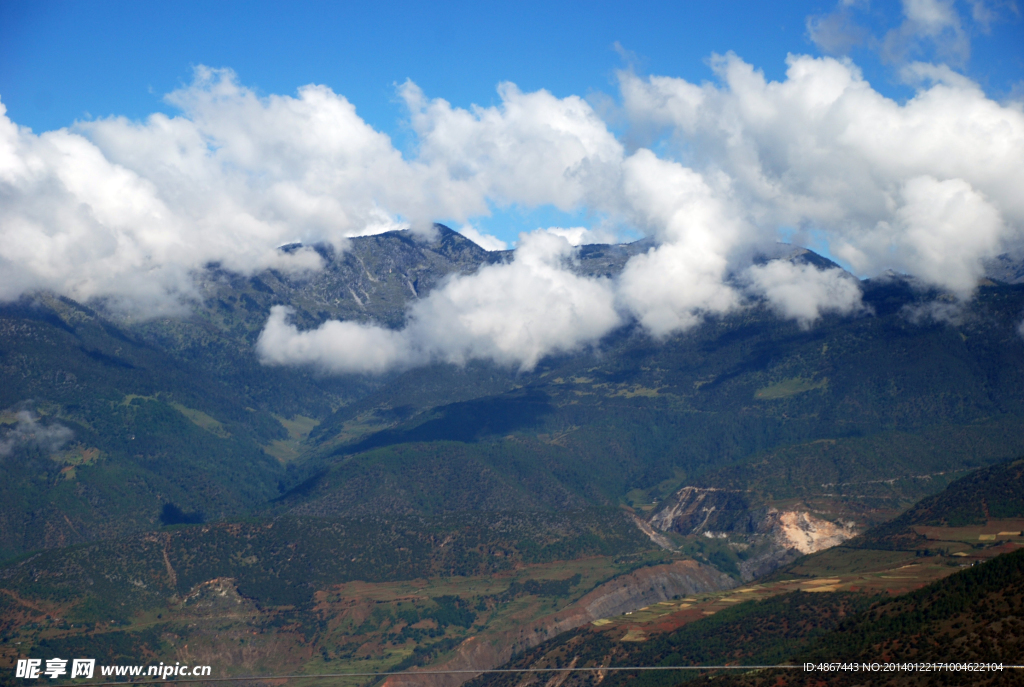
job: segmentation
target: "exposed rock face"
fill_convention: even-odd
[[[230,617],[256,613],[255,605],[250,601],[240,596],[233,578],[220,577],[196,585],[182,598],[180,604],[181,608],[189,610],[193,616]]]
[[[650,518],[650,524],[660,531],[673,531],[683,534],[701,534],[705,532],[756,532],[763,513],[756,512],[757,506],[752,500],[748,492],[686,486],[677,491],[667,502],[665,506]]]
[[[410,303],[423,298],[453,275],[472,274],[485,265],[510,262],[514,258],[513,251],[487,251],[448,227],[437,224],[432,235],[418,235],[406,230],[348,239],[341,251],[327,244],[310,245],[320,256],[321,268],[310,272],[286,273],[272,269],[247,277],[210,265],[196,276],[204,302],[200,309],[213,316],[209,321],[219,324],[226,315],[232,324],[244,319],[249,326],[262,327],[271,304],[285,302],[293,307],[292,321],[304,329],[315,326],[327,319],[371,321],[394,327],[402,326]],[[621,272],[629,258],[652,247],[655,243],[647,239],[628,244],[582,246],[569,266],[577,273],[592,276],[613,276]],[[302,244],[292,244],[279,249],[286,252],[303,249]]]
[[[746,581],[765,575],[800,556],[835,546],[859,533],[851,523],[835,523],[816,516],[805,510],[780,510],[769,505],[751,492],[686,486],[675,493],[662,509],[651,517],[650,525],[657,530],[724,539],[752,550],[752,555],[739,564],[741,576]]]
[[[849,524],[839,524],[818,518],[805,511],[780,511],[770,509],[763,522],[764,528],[771,532],[780,545],[795,549],[806,554],[833,547],[855,536],[858,532]]]
[[[675,550],[675,547],[669,539],[655,530],[650,524],[634,514],[630,513],[629,517],[632,522],[654,543],[660,547],[667,550]]]
[[[728,576],[714,569],[691,560],[684,560],[665,565],[644,568],[612,580],[598,587],[579,600],[571,609],[581,608],[587,615],[585,622],[616,615],[662,601],[666,601],[678,595],[689,595],[703,592],[733,588],[736,583]]]
[[[727,575],[690,559],[637,570],[602,584],[562,611],[507,632],[489,634],[468,638],[458,648],[456,656],[440,666],[432,666],[432,670],[480,670],[492,668],[507,662],[513,654],[535,646],[562,632],[573,629],[600,618],[617,615],[681,595],[687,595],[733,588],[737,583]],[[468,672],[463,674],[392,676],[384,683],[384,687],[456,687],[479,674]]]

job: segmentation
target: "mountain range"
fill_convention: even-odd
[[[895,273],[860,282],[865,309],[856,315],[826,315],[810,326],[783,319],[761,301],[661,340],[629,324],[587,350],[547,357],[527,372],[490,363],[434,364],[377,375],[329,375],[315,368],[262,365],[254,348],[272,305],[288,305],[300,330],[334,319],[401,328],[410,305],[455,276],[512,260],[511,252],[489,252],[442,225],[427,239],[403,231],[352,239],[345,250],[316,245],[324,266],[314,273],[237,275],[213,263],[195,277],[200,299],[179,316],[131,317],[102,302],[83,303],[45,292],[0,306],[0,545],[5,657],[31,647],[90,649],[115,660],[143,649],[165,660],[189,645],[224,650],[225,637],[252,648],[248,660],[226,661],[224,670],[255,670],[292,651],[293,669],[323,672],[336,661],[362,660],[382,669],[447,661],[475,633],[500,638],[521,627],[564,627],[550,617],[584,618],[574,605],[612,579],[642,570],[667,581],[682,561],[697,566],[685,594],[720,591],[774,574],[841,543],[843,550],[906,524],[910,506],[979,471],[1024,454],[1024,341],[1017,330],[1024,304],[1022,276],[1009,256],[993,264],[972,301],[962,303]],[[645,242],[580,247],[569,267],[581,274],[614,278],[629,258],[651,247]],[[836,264],[803,248],[780,245],[754,260],[787,260],[829,269]],[[231,598],[234,628],[220,637],[211,628]],[[831,607],[834,619],[864,610],[856,598]],[[998,515],[970,513],[966,494],[958,521]],[[638,591],[615,608],[652,601]],[[415,580],[428,580],[429,594],[408,591]],[[256,627],[263,643],[245,639],[244,627]],[[808,601],[799,613],[823,612]]]

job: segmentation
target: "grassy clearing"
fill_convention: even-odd
[[[288,432],[290,439],[301,441],[305,439],[315,427],[319,424],[319,420],[301,415],[297,415],[290,419],[288,419],[275,415],[274,417],[282,424]]]
[[[812,379],[801,377],[791,377],[774,384],[758,389],[753,396],[760,400],[776,400],[795,396],[813,390],[826,388],[828,384],[828,377],[816,381]]]
[[[171,402],[170,405],[177,410],[191,422],[197,426],[221,438],[229,438],[231,435],[218,420],[201,411],[187,407],[175,402]]]
[[[126,394],[120,403],[120,405],[125,406],[130,406],[134,400],[138,399],[141,400],[155,401],[159,400],[157,395],[151,395],[151,396],[132,394]]]
[[[264,447],[264,452],[273,457],[283,464],[296,460],[304,450],[303,443],[313,429],[319,424],[319,420],[313,418],[297,415],[289,419],[274,414],[276,420],[288,431],[288,438],[274,441]]]
[[[627,398],[632,398],[641,397],[652,398],[660,396],[658,388],[650,388],[640,385],[629,385],[628,387],[620,389],[610,394],[611,397],[620,396]]]

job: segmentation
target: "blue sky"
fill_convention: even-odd
[[[0,300],[45,288],[85,301],[106,297],[143,313],[178,309],[197,293],[192,274],[212,261],[240,271],[317,268],[315,253],[279,254],[281,244],[330,242],[342,249],[351,235],[444,221],[492,249],[517,242],[521,233],[546,228],[571,243],[598,243],[650,235],[659,249],[641,257],[612,285],[579,284],[553,267],[566,241],[538,238],[512,273],[597,304],[596,332],[622,315],[636,318],[655,334],[686,329],[707,312],[726,312],[751,297],[769,297],[786,314],[811,322],[821,311],[856,311],[859,295],[835,273],[747,269],[749,254],[783,239],[819,250],[862,278],[894,268],[968,299],[989,257],[1024,247],[1024,22],[1014,0],[843,0],[781,3],[751,2],[543,3],[159,2],[5,0],[0,7],[0,226]]]
[[[0,301],[44,289],[145,317],[184,312],[201,294],[195,278],[211,262],[245,275],[269,268],[302,272],[323,267],[312,248],[282,254],[282,243],[329,243],[344,251],[349,237],[403,227],[429,233],[432,221],[444,221],[490,249],[517,242],[515,261],[454,280],[411,307],[406,328],[399,333],[346,321],[314,333],[294,330],[285,311],[270,313],[261,356],[280,363],[315,364],[334,371],[376,371],[434,360],[483,358],[529,367],[545,354],[588,346],[627,321],[636,321],[655,336],[669,335],[758,299],[807,327],[824,313],[861,313],[860,278],[894,271],[911,274],[962,301],[972,298],[989,258],[1024,251],[1024,22],[1014,0],[843,0],[778,3],[725,2],[569,3],[85,2],[4,0],[0,10],[0,236]],[[626,239],[644,234],[657,246],[632,258],[615,279],[585,279],[564,267],[574,244]],[[847,269],[820,270],[781,260],[762,265],[750,259],[782,239],[817,249]]]
[[[431,94],[460,106],[493,104],[497,82],[514,81],[524,90],[546,89],[559,96],[612,90],[612,71],[623,63],[613,46],[617,43],[637,56],[640,70],[698,80],[712,76],[704,63],[709,55],[733,50],[774,79],[782,78],[786,53],[820,53],[806,31],[806,18],[835,10],[829,2],[645,2],[637,10],[619,2],[553,2],[490,3],[468,2],[237,2],[158,2],[9,0],[0,5],[0,94],[14,120],[39,131],[66,126],[76,119],[118,114],[136,118],[167,108],[160,97],[190,79],[193,64],[233,68],[246,84],[268,93],[290,93],[306,83],[326,84],[356,103],[361,115],[379,129],[393,132],[402,113],[394,98],[394,84],[410,78]],[[1024,28],[1017,10],[996,3],[989,31],[973,27],[972,54],[962,69],[996,95],[1007,91],[1024,76]],[[866,48],[851,54],[878,90],[899,97],[903,92],[886,67]],[[856,12],[859,20],[879,33],[900,23],[900,4],[877,2]]]
[[[458,106],[493,104],[497,82],[514,81],[524,90],[546,89],[559,96],[612,90],[612,71],[623,63],[614,47],[615,42],[637,55],[640,70],[698,80],[712,76],[703,62],[712,53],[732,50],[774,79],[782,78],[786,53],[820,53],[806,31],[806,18],[835,10],[829,2],[645,2],[637,10],[619,2],[532,2],[510,3],[448,2],[194,2],[155,2],[8,0],[0,5],[0,94],[14,120],[39,131],[66,126],[76,119],[117,114],[138,118],[166,107],[160,97],[190,79],[192,64],[233,68],[246,84],[268,93],[290,93],[305,83],[325,84],[357,104],[361,115],[380,130],[393,131],[402,113],[395,101],[393,85],[410,77],[432,96],[443,97]],[[962,69],[998,97],[1024,78],[1024,25],[1013,7],[994,4],[996,16],[988,29],[972,26],[972,54]],[[868,49],[857,49],[851,54],[878,90],[898,97],[903,93],[887,68]],[[879,33],[900,23],[900,4],[877,2],[856,12],[858,20]]]
[[[410,78],[430,97],[441,97],[458,107],[495,105],[497,83],[510,80],[526,92],[543,88],[557,96],[606,94],[615,98],[614,71],[630,63],[640,73],[681,77],[696,83],[713,77],[706,58],[732,50],[772,80],[783,79],[787,53],[818,55],[822,52],[808,34],[808,17],[829,15],[842,6],[827,2],[646,2],[636,9],[621,2],[330,2],[192,1],[160,2],[8,0],[0,5],[0,97],[13,121],[38,133],[70,125],[75,121],[119,115],[141,120],[154,112],[176,113],[162,96],[190,82],[194,65],[232,68],[243,84],[263,94],[294,94],[297,88],[308,83],[324,84],[354,103],[360,116],[407,152],[416,142],[405,125],[406,111],[396,94],[396,85]],[[989,3],[989,22],[972,21],[973,4],[953,5],[963,18],[971,53],[954,65],[997,99],[1019,89],[1024,77],[1024,24],[1014,4]],[[506,240],[542,224],[573,224],[587,221],[586,212],[565,213],[550,207],[497,209],[493,217],[478,219],[481,227]],[[848,52],[877,91],[903,100],[914,93],[896,77],[896,65],[883,59],[867,38]],[[893,2],[852,3],[851,17],[876,40],[902,22],[901,4]],[[916,58],[943,58],[941,41],[919,44]]]
[[[624,3],[287,2],[3,2],[0,28],[0,93],[14,120],[40,131],[65,126],[77,118],[118,114],[137,118],[163,108],[160,97],[190,79],[192,64],[234,68],[244,83],[269,93],[290,93],[306,83],[326,84],[356,103],[361,115],[378,128],[392,132],[402,113],[395,100],[394,85],[410,77],[427,92],[460,106],[492,104],[497,83],[511,80],[525,90],[545,88],[559,96],[611,90],[612,71],[622,63],[612,46],[617,42],[638,55],[645,70],[698,79],[710,76],[702,61],[713,52],[736,51],[774,76],[781,75],[785,53],[813,50],[805,35],[804,18],[828,6],[818,3],[764,3],[647,2],[642,10],[627,10]]]

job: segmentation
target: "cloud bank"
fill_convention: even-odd
[[[77,299],[106,298],[141,315],[179,309],[195,295],[192,273],[212,261],[243,274],[271,267],[293,271],[319,268],[319,256],[310,249],[284,254],[275,249],[282,244],[328,242],[342,249],[346,238],[401,228],[428,231],[437,216],[463,220],[488,213],[488,203],[573,206],[595,191],[593,166],[614,167],[622,147],[585,102],[576,97],[557,99],[543,91],[524,95],[509,83],[501,88],[502,105],[470,112],[453,109],[442,100],[427,101],[412,83],[402,87],[414,129],[421,134],[421,155],[406,161],[387,136],[365,124],[349,101],[324,86],[300,87],[297,96],[259,96],[239,84],[233,72],[201,67],[191,85],[166,96],[181,112],[180,116],[151,115],[144,123],[114,117],[37,135],[11,122],[0,102],[0,299],[9,300],[31,289],[50,289]]]
[[[917,64],[908,66],[924,81],[914,98],[901,105],[875,92],[850,61],[790,55],[786,81],[770,83],[750,65],[731,54],[712,61],[721,83],[697,85],[670,77],[641,78],[627,71],[620,75],[624,105],[631,119],[650,129],[668,131],[689,163],[709,180],[719,179],[717,192],[730,198],[757,227],[797,227],[796,242],[825,243],[832,254],[861,275],[873,275],[889,269],[910,273],[967,298],[983,272],[980,260],[1020,241],[1024,215],[1024,114],[1020,107],[991,101],[974,83],[943,68]]]
[[[38,135],[0,117],[0,300],[36,289],[49,289],[82,300],[97,298],[146,315],[182,309],[194,295],[193,274],[211,261],[243,274],[265,269],[317,270],[321,259],[310,249],[283,254],[277,245],[326,241],[343,250],[347,237],[402,227],[425,229],[439,216],[465,223],[463,232],[491,249],[504,244],[479,234],[469,222],[495,207],[555,207],[602,217],[600,227],[555,228],[522,236],[513,261],[450,280],[411,307],[403,330],[335,321],[303,333],[289,323],[287,309],[275,308],[259,341],[259,354],[269,364],[308,364],[336,372],[378,372],[436,361],[459,363],[478,357],[529,370],[544,355],[587,347],[630,320],[660,338],[763,298],[781,316],[808,326],[825,313],[852,314],[860,309],[860,286],[845,272],[779,262],[752,267],[751,257],[793,232],[793,242],[823,248],[862,277],[896,269],[967,300],[983,272],[981,261],[1021,243],[1024,222],[1024,115],[1020,105],[994,102],[976,84],[942,64],[907,63],[901,72],[918,90],[902,104],[878,94],[849,59],[790,55],[785,80],[772,82],[735,54],[712,58],[716,82],[696,84],[679,78],[620,72],[621,117],[635,146],[627,147],[585,100],[501,84],[497,106],[463,109],[427,96],[411,81],[399,87],[416,141],[414,154],[404,155],[357,115],[354,105],[324,86],[305,86],[294,96],[258,97],[227,70],[198,69],[193,83],[167,97],[182,113],[174,117],[157,114],[140,123],[112,117]],[[654,239],[654,248],[632,258],[614,280],[582,277],[572,272],[573,244],[608,235],[609,227],[641,232]],[[907,21],[932,21],[923,7],[908,5]]]

